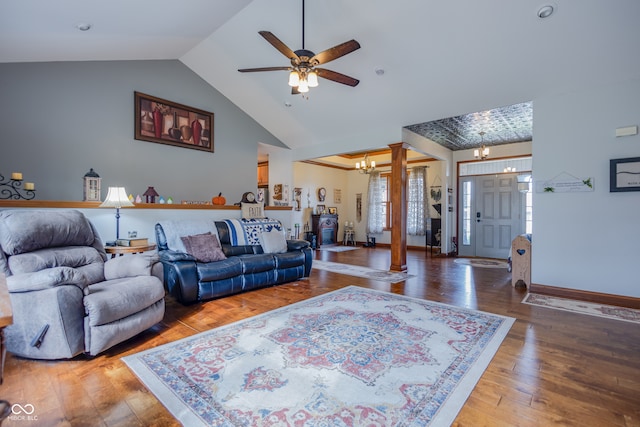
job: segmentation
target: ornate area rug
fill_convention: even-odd
[[[123,358],[125,362],[176,418],[186,426],[414,426],[445,426],[452,422],[514,322],[512,318],[351,286],[254,317]]]
[[[360,249],[359,247],[355,246],[349,246],[344,245],[340,246],[322,246],[318,249],[324,251],[339,252],[350,251]]]
[[[491,268],[508,268],[508,263],[505,261],[493,259],[469,258],[456,258],[454,262],[460,264],[469,265],[474,267]]]
[[[574,300],[546,295],[528,293],[523,300],[522,303],[584,314],[636,323],[640,323],[640,310],[636,309]]]
[[[415,276],[410,274],[402,272],[394,272],[379,270],[361,266],[318,260],[313,260],[312,268],[348,275],[393,283],[404,281]]]

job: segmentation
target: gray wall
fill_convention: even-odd
[[[609,192],[610,159],[640,157],[640,135],[615,138],[615,128],[640,124],[640,79],[620,83],[595,85],[580,90],[534,99],[533,177],[535,182],[568,177],[592,178],[594,190],[590,192],[546,193],[533,191],[533,206],[532,283],[640,298],[640,277],[638,263],[640,259],[640,192]]]
[[[77,62],[0,64],[0,173],[6,177],[13,172],[22,172],[25,180],[36,183],[36,200],[82,200],[83,175],[92,167],[102,176],[102,199],[106,196],[107,186],[125,186],[128,193],[141,194],[151,185],[165,198],[171,196],[177,203],[181,200],[208,200],[221,191],[229,204],[239,201],[243,192],[256,190],[257,142],[283,147],[282,143],[179,61],[116,61],[112,62]],[[134,90],[214,113],[214,154],[134,139]]]

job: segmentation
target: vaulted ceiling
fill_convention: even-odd
[[[324,80],[305,97],[291,95],[286,72],[238,73],[239,68],[286,66],[289,60],[258,35],[259,30],[269,30],[293,50],[302,48],[301,0],[109,0],[4,0],[0,6],[0,62],[156,59],[179,59],[291,148],[298,159],[383,147],[400,140],[404,127],[456,149],[477,146],[479,129],[484,130],[487,143],[496,118],[473,113],[497,109],[530,117],[537,98],[588,86],[640,77],[640,55],[636,54],[640,37],[640,2],[636,0],[549,1],[556,11],[546,20],[536,16],[546,0],[425,1],[411,0],[306,0],[305,48],[318,52],[354,38],[363,47],[324,66],[361,80],[359,86],[351,87]],[[500,136],[503,142],[532,136],[530,128],[503,115],[497,118],[510,128]],[[78,31],[77,24],[92,24],[89,31]]]

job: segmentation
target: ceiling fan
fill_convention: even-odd
[[[308,92],[309,88],[318,86],[318,77],[354,87],[360,82],[356,79],[334,71],[318,67],[352,52],[360,48],[360,44],[355,40],[348,41],[316,54],[309,50],[305,50],[305,1],[302,0],[302,49],[293,51],[269,31],[259,31],[260,35],[290,60],[291,66],[239,69],[238,72],[254,72],[286,70],[290,72],[288,85],[292,87],[292,94],[304,93]]]

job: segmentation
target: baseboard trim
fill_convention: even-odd
[[[558,287],[536,284],[530,284],[529,292],[583,301],[617,306],[640,309],[640,298],[595,292]]]

